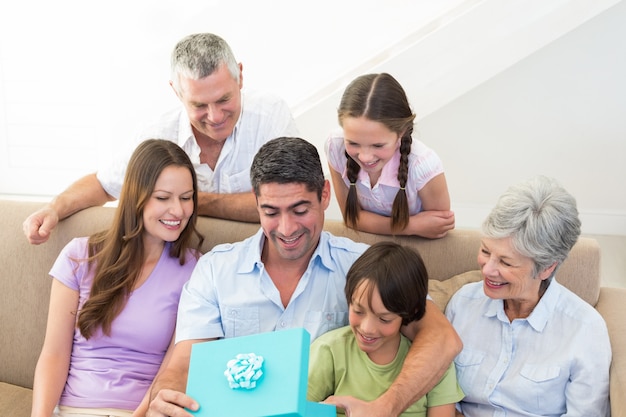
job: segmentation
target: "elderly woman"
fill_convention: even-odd
[[[482,225],[484,236],[477,256],[484,280],[464,286],[451,298],[445,313],[463,341],[464,348],[455,360],[458,380],[467,397],[456,406],[466,417],[483,416],[608,416],[609,371],[611,353],[607,328],[602,318],[595,309],[556,281],[555,274],[580,235],[580,224],[575,199],[554,181],[545,177],[539,177],[508,189]]]

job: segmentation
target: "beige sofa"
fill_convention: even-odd
[[[0,329],[0,414],[13,417],[26,417],[30,415],[33,374],[44,337],[50,285],[49,270],[60,250],[72,237],[88,235],[108,226],[114,209],[101,207],[85,210],[60,223],[48,242],[39,246],[29,245],[22,232],[21,222],[31,213],[40,207],[41,203],[10,201],[0,201],[0,228],[2,235],[0,242],[0,287],[2,291],[0,306],[2,325]],[[600,288],[599,264],[600,258],[599,248],[596,241],[588,238],[581,238],[557,275],[558,280],[596,307],[608,324],[613,350],[613,360],[611,370],[611,404],[613,417],[626,417],[626,289]],[[417,248],[425,259],[432,281],[430,291],[436,302],[443,307],[451,293],[465,281],[478,279],[476,273],[466,273],[477,269],[476,258],[480,238],[479,232],[472,230],[453,230],[446,238],[432,241],[418,238],[397,238],[400,242]],[[208,250],[218,243],[238,241],[253,234],[258,228],[257,224],[241,223],[201,217],[199,227],[206,237],[203,250]],[[391,237],[359,233],[346,229],[340,221],[327,221],[325,228],[336,235],[344,235],[370,244]]]

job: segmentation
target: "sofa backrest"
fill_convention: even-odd
[[[399,236],[395,237],[378,235],[355,231],[344,226],[341,221],[326,221],[325,229],[336,235],[346,236],[352,239],[370,244],[384,240],[392,240],[404,245],[411,246],[419,251],[426,265],[430,279],[442,281],[471,270],[478,270],[477,257],[482,235],[479,230],[469,229],[456,229],[449,232],[445,238],[433,240],[412,236]],[[600,270],[600,248],[598,242],[594,239],[581,236],[567,258],[556,273],[556,280],[578,295],[590,304],[595,307],[599,297],[601,281]]]
[[[0,286],[2,293],[0,304],[0,315],[2,322],[0,329],[0,381],[31,388],[35,366],[44,339],[51,282],[48,272],[61,250],[73,237],[89,235],[105,228],[110,224],[114,211],[112,207],[96,207],[84,210],[59,223],[47,243],[35,246],[28,243],[22,232],[22,221],[43,204],[34,202],[0,201],[0,228],[2,235],[0,242]],[[391,237],[353,231],[345,227],[341,221],[326,220],[325,229],[338,236],[344,236],[371,244],[378,241],[391,239],[416,248],[424,258],[431,279],[442,281],[464,272],[477,269],[476,258],[480,240],[480,232],[472,230],[453,230],[444,239],[430,240],[413,237]],[[595,239],[581,238],[556,276],[559,281],[595,306],[598,298],[600,282],[599,261],[599,248]],[[254,234],[259,228],[259,224],[238,222],[202,217],[198,221],[198,228],[206,236],[202,249],[205,253],[218,243],[236,242]]]

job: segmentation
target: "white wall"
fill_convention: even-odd
[[[93,3],[76,0],[1,3],[0,8],[0,194],[36,195],[48,199],[81,175],[93,171],[127,141],[144,121],[178,104],[169,87],[169,54],[176,41],[190,32],[213,31],[228,40],[243,65],[246,85],[271,90],[285,97],[292,106],[303,135],[321,148],[327,132],[336,126],[335,109],[341,89],[355,74],[384,70],[396,74],[408,91],[417,114],[421,139],[438,151],[445,163],[458,227],[477,227],[503,187],[538,171],[557,176],[578,198],[586,233],[626,234],[625,169],[620,156],[625,154],[624,97],[625,50],[615,43],[626,36],[618,21],[626,21],[625,1],[530,0],[515,2],[496,0],[441,0],[428,2],[408,0],[323,0],[307,3],[284,0],[193,0],[182,2],[164,0]],[[613,4],[619,5],[584,24],[586,19]],[[327,216],[341,218],[335,203]],[[537,52],[507,70],[518,59],[539,48]],[[555,38],[582,23],[578,29],[552,42]]]
[[[553,175],[576,196],[583,223],[583,233],[626,235],[626,165],[624,157],[626,153],[626,78],[626,50],[621,43],[626,37],[626,2],[621,2],[554,40],[512,66],[501,70],[443,105],[433,102],[431,92],[436,91],[446,92],[444,82],[455,83],[465,71],[474,76],[478,66],[485,74],[487,65],[510,53],[507,47],[514,49],[520,40],[518,28],[506,29],[507,22],[501,22],[500,27],[513,41],[495,45],[503,35],[471,46],[484,48],[457,61],[450,57],[447,61],[453,69],[442,66],[442,72],[453,74],[431,79],[438,86],[438,90],[413,79],[427,73],[420,68],[431,63],[421,61],[424,56],[439,59],[433,52],[448,53],[452,47],[445,36],[433,41],[437,34],[411,45],[401,54],[372,68],[370,72],[386,71],[396,75],[405,87],[418,117],[416,127],[420,139],[435,149],[443,159],[458,227],[478,228],[497,198],[507,186],[537,174]],[[320,120],[324,127],[337,124],[331,109],[335,109],[342,91],[336,91],[326,100],[300,115],[298,122],[305,134],[321,145],[324,133]],[[580,4],[575,2],[574,9],[538,20],[524,21],[528,43],[533,42],[540,26],[545,33],[563,22],[570,12],[575,13]],[[473,37],[483,16],[462,24],[469,32],[455,32],[456,38]],[[331,217],[341,218],[335,203],[328,212]],[[458,85],[455,92],[465,87]]]
[[[622,2],[491,79],[418,122],[418,128],[424,141],[436,147],[445,163],[451,193],[460,225],[477,225],[485,216],[489,208],[508,185],[536,174],[555,176],[577,199],[585,232],[626,235],[626,49],[623,42],[626,37],[626,2]]]
[[[192,32],[208,31],[220,34],[230,43],[237,57],[244,64],[244,81],[246,85],[277,92],[295,107],[319,87],[371,56],[373,51],[385,50],[400,38],[459,4],[469,7],[477,0],[439,0],[435,2],[415,2],[411,0],[319,0],[307,3],[288,0],[146,0],[91,2],[72,0],[19,2],[11,0],[0,3],[0,194],[56,195],[74,180],[110,160],[112,154],[130,138],[143,122],[178,104],[168,85],[170,51],[179,39]]]

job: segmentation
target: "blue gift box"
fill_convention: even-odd
[[[200,409],[192,414],[199,416],[214,417],[268,417],[273,416],[296,417],[336,417],[336,406],[306,401],[310,337],[309,333],[301,328],[284,330],[194,344],[192,348],[186,393],[200,403]],[[231,388],[225,374],[227,363],[238,355],[251,353],[263,357],[262,376],[256,382],[256,388]]]

